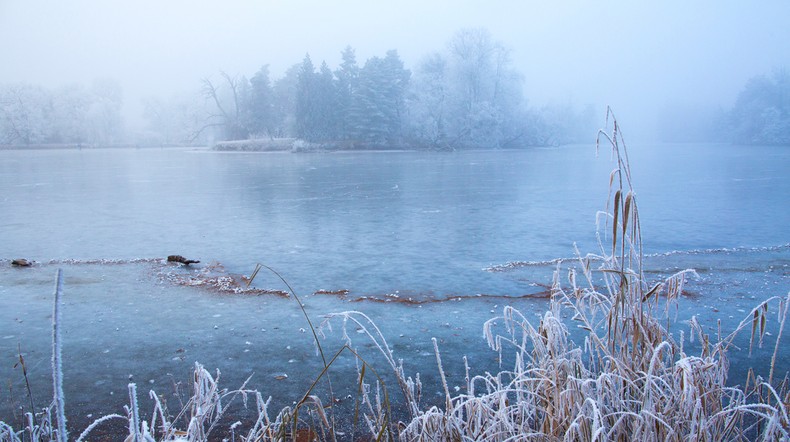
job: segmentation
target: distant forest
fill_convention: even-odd
[[[701,106],[668,106],[658,117],[658,129],[660,141],[671,142],[687,142],[691,141],[712,142],[723,142],[747,145],[790,145],[790,73],[786,70],[777,70],[769,75],[759,75],[749,79],[738,95],[732,109],[717,109]]]
[[[750,79],[740,93],[733,109],[721,116],[717,126],[724,128],[723,132],[732,143],[743,144],[790,145],[790,73],[786,70],[778,70],[770,76],[762,75]]]
[[[226,140],[293,138],[327,147],[344,149],[405,147],[439,150],[557,145],[589,140],[599,124],[592,106],[578,108],[571,103],[533,108],[522,94],[522,76],[512,65],[507,48],[484,29],[465,29],[453,36],[443,50],[429,54],[412,69],[407,69],[395,49],[359,64],[351,46],[340,51],[340,64],[333,70],[325,61],[317,65],[308,54],[281,77],[273,80],[265,64],[251,78],[219,72],[215,77],[200,79],[200,90],[189,96],[146,99],[144,115],[148,125],[142,132],[126,133],[122,113],[122,89],[112,80],[96,81],[88,88],[77,84],[52,90],[29,84],[0,84],[0,145],[76,144],[99,145],[139,144],[150,145],[194,145]],[[689,118],[673,109],[658,124],[667,141],[726,141],[744,144],[790,144],[790,74],[779,70],[771,76],[758,76],[747,82],[733,109]],[[690,126],[689,121],[704,122]]]

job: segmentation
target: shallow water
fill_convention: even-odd
[[[596,252],[595,212],[604,208],[611,165],[607,158],[596,158],[593,146],[571,146],[555,149],[453,153],[227,154],[200,150],[168,149],[0,152],[0,376],[7,387],[0,392],[0,420],[13,421],[13,407],[27,401],[20,367],[13,368],[22,350],[38,408],[50,397],[50,322],[55,269],[65,271],[64,360],[67,406],[74,426],[106,412],[121,412],[129,379],[138,384],[142,397],[149,386],[175,401],[174,384],[181,382],[185,392],[195,360],[222,371],[221,385],[237,388],[251,374],[251,384],[282,405],[298,399],[321,370],[308,325],[295,301],[268,294],[234,294],[204,285],[180,285],[216,261],[216,274],[249,275],[259,261],[278,270],[300,295],[314,323],[330,312],[359,309],[375,321],[410,373],[419,371],[430,391],[439,392],[431,337],[437,337],[446,371],[453,386],[463,384],[463,355],[475,373],[496,368],[496,355],[485,347],[482,324],[509,303],[538,318],[547,305],[543,295],[557,265],[552,259],[573,257],[575,242],[583,253]],[[758,302],[771,296],[785,296],[790,288],[788,216],[790,150],[778,148],[673,145],[633,147],[631,154],[650,277],[660,278],[686,268],[696,268],[700,277],[688,282],[687,295],[671,313],[677,331],[694,314],[710,330],[734,328]],[[274,274],[262,270],[252,284],[260,289],[286,290]],[[163,262],[163,257],[176,253],[203,261],[190,269]],[[738,379],[747,365],[766,355],[757,351],[751,360],[734,356],[733,379]],[[329,354],[342,347],[338,325],[324,342]],[[355,381],[350,357],[338,365],[337,376]],[[12,268],[9,260],[20,256],[37,261],[33,268]],[[355,329],[351,336],[375,360],[375,352]],[[782,351],[779,364],[790,368],[787,351]],[[446,300],[416,304],[393,302],[409,298],[417,301]],[[314,292],[347,290],[345,297]]]

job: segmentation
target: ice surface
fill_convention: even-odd
[[[74,419],[121,410],[126,400],[123,390],[130,379],[143,379],[168,391],[176,384],[185,394],[194,362],[221,369],[223,384],[236,387],[252,374],[251,386],[274,398],[281,406],[297,400],[322,369],[307,324],[295,300],[255,290],[240,292],[206,284],[181,284],[169,274],[206,275],[205,268],[182,269],[158,260],[136,260],[122,264],[46,263],[22,270],[0,264],[1,335],[0,352],[6,362],[0,365],[0,377],[21,394],[24,387],[20,371],[12,368],[19,348],[24,355],[36,398],[50,398],[50,319],[52,300],[51,286],[56,268],[63,268],[65,277],[62,315],[64,388]],[[343,299],[318,293],[302,295],[301,300],[316,325],[325,314],[349,309],[362,310],[376,322],[399,358],[403,358],[408,373],[420,372],[425,386],[440,389],[431,338],[438,339],[449,385],[463,385],[462,357],[466,355],[473,371],[496,370],[498,357],[486,347],[482,332],[483,322],[500,313],[503,305],[512,305],[539,319],[547,303],[546,299],[476,297],[418,304]],[[694,314],[709,333],[716,334],[719,320],[724,331],[730,330],[765,296],[782,296],[790,285],[790,248],[772,250],[683,255],[682,262],[676,256],[647,258],[648,277],[658,280],[686,267],[696,267],[701,278],[690,280],[676,312],[672,312],[672,330],[688,330],[685,324]],[[756,351],[752,358],[740,353],[732,355],[732,379],[741,379],[747,365],[770,356],[769,349]],[[343,344],[339,331],[328,332],[323,344],[332,354]],[[374,362],[377,357],[362,334],[353,340]],[[780,353],[779,368],[790,368],[789,354]],[[352,360],[347,360],[338,367],[353,373]],[[12,414],[8,402],[0,405],[4,417]],[[547,265],[544,271],[551,272],[555,265]]]
[[[248,290],[245,279],[260,261],[278,270],[292,284],[315,324],[330,312],[361,309],[377,323],[409,374],[419,371],[425,387],[441,392],[431,338],[436,337],[450,386],[463,385],[465,354],[473,371],[495,370],[499,361],[483,341],[482,324],[510,304],[538,319],[546,306],[545,294],[557,265],[572,266],[574,241],[583,253],[596,253],[594,213],[604,206],[610,167],[605,160],[595,165],[591,146],[526,151],[466,152],[454,154],[220,155],[174,150],[0,152],[16,161],[0,161],[0,179],[2,223],[0,238],[0,381],[12,387],[13,397],[0,396],[0,420],[12,421],[17,405],[27,406],[20,368],[13,368],[22,350],[38,407],[50,400],[52,286],[56,269],[64,269],[63,340],[64,389],[73,429],[95,416],[123,410],[129,375],[178,403],[176,392],[186,393],[195,360],[222,373],[222,386],[237,387],[252,374],[251,386],[274,398],[272,408],[298,400],[322,369],[308,326],[299,307],[278,278],[262,270]],[[689,282],[671,324],[678,332],[693,315],[711,332],[731,327],[765,297],[787,295],[790,259],[787,241],[790,154],[779,152],[766,160],[756,147],[745,157],[731,146],[664,147],[641,153],[632,147],[631,158],[641,212],[649,278],[661,279],[685,268],[695,268],[700,278]],[[758,361],[766,352],[758,351],[749,359],[740,353],[733,358],[733,379],[739,379],[747,363]],[[164,262],[169,254],[180,254],[203,261],[188,267]],[[343,344],[339,331],[327,332],[325,346],[331,354]],[[374,363],[381,363],[360,334],[351,334]],[[11,268],[10,260],[22,257],[35,261],[31,268]],[[354,361],[343,358],[336,372],[354,373]],[[782,353],[778,364],[789,367],[788,353]],[[775,177],[769,181],[751,179],[761,175]]]

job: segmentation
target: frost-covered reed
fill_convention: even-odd
[[[642,268],[642,247],[637,200],[632,185],[626,149],[616,120],[609,110],[611,129],[599,132],[599,140],[610,147],[617,164],[611,175],[607,209],[600,214],[599,253],[577,256],[578,265],[564,271],[558,261],[548,309],[536,322],[513,307],[504,307],[502,315],[486,322],[483,330],[488,346],[500,355],[500,371],[474,375],[466,365],[466,388],[453,395],[448,387],[437,342],[433,341],[441,385],[445,403],[424,408],[421,401],[423,386],[419,376],[410,377],[375,323],[362,312],[350,311],[328,315],[319,327],[311,327],[325,367],[298,403],[270,414],[270,400],[245,385],[233,391],[218,388],[218,378],[196,363],[191,397],[174,418],[153,390],[149,395],[155,407],[149,420],[139,412],[136,385],[129,384],[130,404],[122,415],[105,415],[86,428],[77,440],[90,440],[90,434],[109,420],[119,419],[128,423],[126,441],[280,441],[301,440],[504,441],[653,441],[788,440],[790,429],[788,376],[776,383],[775,366],[790,298],[771,298],[756,306],[733,332],[712,337],[692,318],[688,335],[669,333],[666,318],[682,293],[684,281],[694,270],[685,270],[659,281],[647,281]],[[53,364],[55,400],[37,416],[27,413],[25,427],[19,431],[0,421],[0,441],[65,441],[67,437],[63,396],[58,383],[62,373],[58,327],[62,277],[59,272],[53,320]],[[766,379],[752,371],[741,387],[728,384],[728,353],[737,335],[750,331],[750,345],[763,345],[770,306],[776,304],[779,329]],[[323,401],[317,387],[332,365],[346,354],[356,362],[357,397],[354,404],[353,433],[336,427],[331,383]],[[318,337],[338,322],[345,344],[330,358],[326,358]],[[383,366],[396,381],[403,419],[396,421],[392,408],[394,392],[368,358],[383,356]],[[353,329],[376,354],[362,354],[347,332]],[[235,403],[253,417],[247,421],[237,421],[230,404]]]
[[[784,440],[788,438],[788,380],[773,384],[775,358],[780,349],[778,336],[767,380],[752,374],[743,388],[727,386],[728,363],[727,352],[737,334],[751,325],[751,343],[763,342],[769,304],[778,304],[780,336],[790,298],[770,298],[753,309],[745,320],[729,335],[715,339],[705,334],[695,318],[691,322],[690,338],[701,342],[697,355],[689,351],[682,332],[679,337],[670,333],[661,321],[682,293],[684,280],[691,270],[683,271],[655,283],[648,283],[643,274],[639,216],[624,144],[616,121],[610,112],[612,131],[601,131],[598,137],[611,147],[617,166],[611,175],[609,201],[599,239],[600,251],[597,255],[578,256],[580,270],[567,270],[567,283],[559,266],[556,270],[549,309],[536,325],[512,307],[505,307],[503,315],[484,324],[488,345],[503,356],[513,351],[512,368],[469,378],[466,393],[453,397],[444,409],[433,407],[413,419],[399,435],[402,440],[583,440],[587,441],[622,440]],[[578,344],[570,339],[572,324],[585,333]]]
[[[62,346],[62,340],[60,331],[61,315],[61,302],[63,295],[63,274],[61,269],[58,269],[56,275],[56,284],[54,294],[52,328],[52,368],[54,399],[54,403],[57,421],[57,431],[55,432],[58,442],[68,442],[68,436],[65,413],[65,401],[63,389]]]

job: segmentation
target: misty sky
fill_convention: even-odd
[[[421,0],[285,1],[83,1],[0,0],[0,83],[27,82],[53,87],[76,82],[88,86],[95,78],[117,78],[123,89],[127,119],[139,118],[141,98],[152,96],[166,97],[198,89],[201,78],[218,74],[219,70],[251,77],[263,64],[269,64],[273,78],[279,78],[287,67],[300,61],[308,51],[316,65],[325,59],[332,69],[338,65],[341,51],[347,44],[356,49],[358,63],[396,48],[409,69],[414,67],[425,54],[442,49],[458,29],[482,26],[512,51],[513,63],[524,75],[524,93],[532,105],[571,101],[578,105],[593,104],[600,108],[611,103],[625,127],[639,128],[637,121],[653,118],[655,110],[675,103],[729,107],[747,78],[783,67],[790,68],[790,1],[514,1]]]

